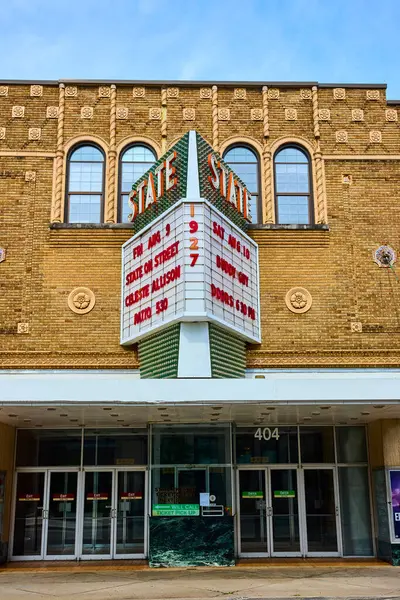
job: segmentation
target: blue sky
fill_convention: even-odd
[[[0,79],[172,79],[349,82],[388,83],[388,98],[400,99],[399,54],[400,0],[198,0],[2,0],[0,14]]]

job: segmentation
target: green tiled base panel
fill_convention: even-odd
[[[150,517],[149,565],[153,567],[211,566],[234,566],[234,532],[233,517]]]
[[[177,378],[178,372],[179,343],[180,333],[180,324],[175,324],[164,330],[156,333],[143,340],[138,343],[138,349],[140,365],[140,378],[162,379],[167,378]]]

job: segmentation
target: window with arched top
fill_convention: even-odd
[[[94,144],[84,143],[71,149],[68,155],[67,160],[66,200],[65,213],[65,220],[70,223],[99,223],[103,221],[104,203],[104,181],[105,159],[103,151]]]
[[[131,212],[131,208],[128,203],[128,199],[133,185],[147,170],[153,166],[157,159],[156,153],[151,147],[141,144],[135,144],[128,147],[121,152],[119,168],[119,197],[118,222],[128,222],[128,216]]]
[[[245,145],[233,145],[224,152],[223,159],[241,179],[251,194],[251,202],[249,208],[252,223],[258,223],[262,221],[262,213],[260,203],[260,178],[259,157],[255,150]]]
[[[304,148],[294,145],[288,145],[281,148],[275,153],[274,160],[276,222],[279,224],[313,224],[313,219],[312,181],[311,176],[311,161],[308,153]]]

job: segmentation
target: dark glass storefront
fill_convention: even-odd
[[[17,438],[12,557],[19,559],[71,558],[76,559],[149,557],[150,564],[233,564],[235,556],[370,556],[374,554],[371,525],[370,488],[365,431],[364,427],[302,426],[235,427],[229,424],[154,425],[147,429],[86,429],[20,430]]]

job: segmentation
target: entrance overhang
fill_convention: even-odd
[[[150,423],[194,423],[209,422],[261,423],[358,424],[385,418],[400,418],[400,370],[379,370],[369,371],[361,370],[267,370],[248,372],[246,379],[140,379],[138,371],[0,371],[0,421],[20,427],[45,426],[95,426],[119,427],[130,426],[144,426]]]

